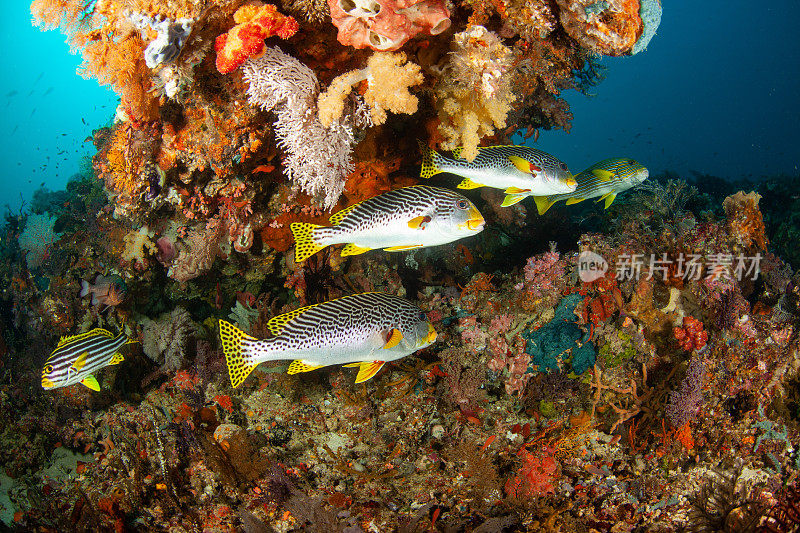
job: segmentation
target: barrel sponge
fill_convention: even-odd
[[[662,8],[660,0],[640,0],[640,9],[639,13],[643,26],[643,32],[632,48],[630,54],[633,55],[645,50],[650,41],[655,34],[660,24],[662,15]]]

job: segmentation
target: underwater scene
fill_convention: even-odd
[[[752,96],[722,121],[702,69],[691,69],[699,103],[677,92],[691,112],[674,114],[664,97],[686,82],[648,84],[661,63],[649,61],[660,38],[662,18],[677,27],[699,3],[647,0],[221,0],[35,0],[20,18],[36,39],[58,37],[52,67],[74,53],[79,75],[110,92],[66,91],[76,74],[31,82],[30,92],[7,81],[0,273],[0,532],[475,532],[800,532],[800,150],[796,90],[800,67],[795,43],[784,43],[783,64],[757,51],[739,60],[763,63],[763,70],[732,71],[724,61],[714,66],[747,83],[764,83],[773,98]],[[631,93],[604,89],[605,78],[627,70]],[[59,129],[71,112],[82,129]]]

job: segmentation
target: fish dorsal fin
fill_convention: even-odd
[[[459,146],[461,147],[456,147],[456,148],[452,150],[452,154],[455,159],[461,158],[460,157],[463,150],[463,146]]]
[[[69,336],[62,336],[59,341],[56,347],[57,348],[61,347],[65,344],[84,339],[89,337],[96,336],[105,336],[109,338],[113,338],[115,336],[110,332],[102,328],[95,328],[85,333]]]
[[[76,371],[80,371],[85,365],[88,358],[88,352],[84,352],[73,362],[72,366]]]
[[[294,374],[311,371],[320,368],[325,365],[312,365],[308,364],[302,360],[293,360],[290,364],[287,370],[287,374],[293,375]]]
[[[473,189],[485,186],[485,185],[475,182],[469,178],[464,178],[457,186],[457,188],[464,189]]]
[[[90,374],[85,377],[81,382],[85,386],[94,391],[100,391],[100,387],[99,384],[94,376]]]
[[[427,225],[431,220],[431,217],[427,215],[420,215],[409,220],[407,224],[409,228],[414,229],[420,229],[424,230]]]
[[[566,205],[573,205],[581,202],[585,200],[585,198],[579,197],[574,197],[566,200]]]
[[[395,328],[388,331],[386,337],[386,341],[382,349],[390,349],[396,346],[403,338],[403,333],[399,329]]]
[[[366,361],[368,362],[350,363],[342,366],[347,367],[358,367],[359,369],[355,382],[356,384],[364,382],[372,378],[378,373],[385,363],[384,361]]]
[[[600,180],[603,181],[609,181],[615,174],[609,171],[601,169],[592,169],[592,174]]]
[[[344,218],[359,206],[363,202],[358,202],[343,209],[332,215],[329,219],[330,223],[335,225],[340,223]]]
[[[124,361],[124,356],[118,352],[116,352],[111,359],[108,364],[111,365],[115,365],[120,363]]]
[[[341,256],[359,255],[371,250],[371,248],[359,246],[353,243],[349,243],[342,249]]]
[[[549,197],[543,196],[534,196],[534,200],[536,204],[539,215],[543,215],[546,212],[554,205],[555,201]]]
[[[283,329],[287,324],[307,311],[319,305],[319,304],[308,305],[297,309],[277,316],[270,319],[267,323],[267,327],[272,335],[279,335]]]

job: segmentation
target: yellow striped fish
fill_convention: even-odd
[[[477,156],[471,162],[459,158],[461,147],[453,151],[455,159],[449,158],[438,153],[420,142],[423,158],[420,176],[426,179],[444,171],[465,178],[456,186],[461,189],[472,189],[485,186],[495,188],[504,189],[506,196],[501,205],[505,207],[513,205],[530,196],[569,193],[575,190],[576,182],[565,163],[550,154],[529,146],[513,145],[479,147]]]
[[[320,367],[337,364],[359,368],[355,383],[360,383],[373,377],[387,361],[397,360],[433,343],[437,335],[422,309],[405,299],[386,293],[360,293],[305,307],[275,317],[268,321],[267,326],[274,337],[260,340],[249,335],[224,320],[219,320],[220,336],[232,386],[237,388],[260,362],[280,360],[293,360],[288,369],[289,374],[311,371]]]
[[[566,205],[572,205],[591,198],[599,198],[596,202],[605,201],[605,210],[609,207],[619,193],[638,185],[649,177],[649,173],[647,169],[635,160],[627,158],[610,158],[594,164],[574,177],[578,184],[575,192],[569,193],[534,197],[539,214],[543,214],[557,201],[566,200]]]
[[[62,338],[47,360],[42,372],[42,388],[50,389],[68,386],[79,382],[96,392],[101,389],[93,373],[106,366],[118,364],[124,360],[123,356],[117,351],[126,343],[137,342],[129,339],[125,334],[121,333],[115,337],[111,332],[101,328],[97,328],[82,334]]]
[[[380,248],[386,251],[401,251],[444,244],[479,233],[484,228],[484,218],[471,201],[456,192],[436,187],[417,185],[393,190],[345,208],[330,217],[331,227],[305,223],[291,223],[291,230],[295,239],[295,261],[300,262],[326,247],[335,244],[346,244],[341,253],[342,256],[361,254],[370,250]]]

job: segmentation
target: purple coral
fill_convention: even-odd
[[[696,417],[704,401],[702,389],[706,367],[706,361],[701,357],[696,355],[690,361],[686,375],[682,381],[678,390],[673,392],[666,407],[666,414],[675,428],[680,428]]]
[[[560,262],[560,253],[555,251],[550,251],[543,254],[531,257],[527,261],[523,269],[525,282],[525,285],[532,294],[536,297],[541,297],[556,290],[556,282],[565,276],[564,264]]]

